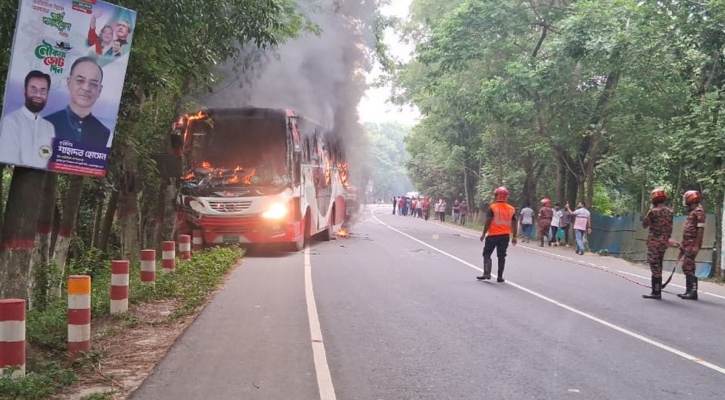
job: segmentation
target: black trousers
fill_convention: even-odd
[[[487,236],[485,241],[483,253],[483,259],[491,259],[494,250],[496,250],[498,260],[502,260],[506,258],[506,253],[509,243],[510,239],[510,235],[505,235]]]

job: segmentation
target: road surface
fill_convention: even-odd
[[[246,257],[225,286],[175,344],[153,374],[130,398],[138,400],[191,399],[309,400],[579,399],[615,400],[722,399],[725,395],[725,291],[715,284],[701,283],[699,302],[681,300],[674,295],[683,291],[684,278],[677,275],[660,301],[641,299],[641,294],[648,293],[649,271],[620,260],[589,254],[577,257],[571,249],[541,248],[531,243],[510,248],[504,283],[476,281],[482,265],[479,232],[437,222],[392,215],[389,206],[367,206],[349,238],[314,244],[304,252]]]

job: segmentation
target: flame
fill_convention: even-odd
[[[331,182],[331,172],[330,161],[328,157],[324,157],[324,172],[325,186],[329,186]]]
[[[344,162],[338,165],[339,175],[343,185],[347,186],[349,183],[348,167],[347,163]]]
[[[186,174],[186,175],[182,177],[182,180],[189,180],[194,178],[195,177],[195,173],[192,171]]]
[[[244,183],[248,185],[251,184],[251,178],[255,175],[256,171],[256,169],[252,169],[244,178]]]
[[[207,115],[202,111],[198,111],[196,114],[192,115],[187,115],[187,117],[189,121],[193,121],[203,119],[207,117]]]
[[[201,163],[201,167],[205,169],[210,169],[212,168],[210,163],[206,161],[204,161]]]
[[[348,238],[350,235],[346,228],[342,227],[336,232],[336,236],[341,237]]]
[[[239,182],[240,181],[239,177],[235,175],[231,178],[227,180],[227,183],[230,184],[235,184]]]

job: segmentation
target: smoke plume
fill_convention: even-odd
[[[362,126],[358,120],[357,107],[367,87],[364,74],[372,68],[375,40],[373,29],[379,1],[369,0],[301,0],[297,2],[306,15],[322,29],[319,36],[311,33],[286,43],[271,53],[266,54],[261,66],[256,66],[251,75],[240,76],[233,73],[231,67],[225,69],[225,73],[235,84],[227,83],[201,102],[207,107],[234,107],[251,106],[275,108],[290,108],[305,116],[333,129],[343,140],[353,183],[364,187],[368,175],[364,170],[366,149]]]

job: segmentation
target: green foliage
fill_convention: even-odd
[[[399,124],[391,123],[378,124],[370,123],[365,126],[368,135],[371,148],[371,155],[370,166],[372,171],[373,193],[374,198],[389,199],[393,196],[400,196],[414,189],[408,178],[404,166],[409,157],[405,149],[404,139],[410,133],[410,128]]]
[[[6,370],[4,376],[0,376],[0,400],[38,400],[47,399],[62,387],[69,386],[75,382],[76,378],[72,370],[63,367],[58,363],[54,362],[37,367],[41,372],[28,372],[24,378],[12,379],[9,378],[10,370]]]

